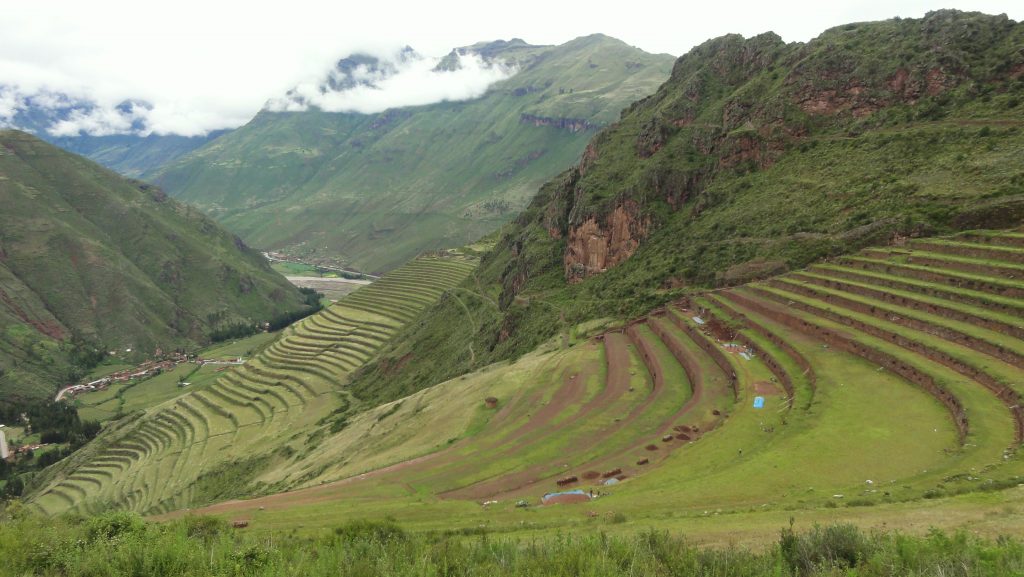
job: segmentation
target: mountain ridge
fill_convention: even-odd
[[[311,258],[340,256],[344,264],[369,271],[385,270],[422,251],[464,244],[502,225],[527,202],[539,183],[574,162],[585,145],[587,132],[616,119],[622,107],[654,90],[668,72],[669,57],[649,55],[616,40],[589,37],[558,47],[534,47],[516,43],[475,45],[494,61],[514,60],[520,72],[493,85],[482,98],[390,110],[377,114],[328,113],[312,108],[304,112],[261,112],[248,124],[149,176],[173,195],[196,204],[255,246]],[[574,130],[562,130],[554,119],[581,119]]]
[[[5,209],[0,215],[0,273],[4,278],[0,309],[3,325],[0,354],[5,369],[0,378],[0,389],[10,396],[45,397],[78,373],[76,357],[103,358],[111,348],[127,359],[140,359],[162,349],[189,348],[208,340],[214,330],[237,324],[252,325],[286,313],[297,313],[306,307],[304,296],[272,270],[261,255],[188,206],[178,203],[150,184],[125,179],[82,158],[49,145],[25,132],[0,130],[0,195]]]

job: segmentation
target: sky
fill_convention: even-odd
[[[560,44],[576,37],[601,32],[650,52],[680,55],[707,39],[731,32],[749,36],[771,30],[787,41],[807,41],[829,27],[847,23],[901,17],[922,17],[929,9],[954,8],[1006,15],[1015,20],[1024,20],[1024,3],[1019,0],[860,0],[685,2],[680,0],[637,2],[523,0],[500,3],[460,0],[440,2],[398,0],[306,2],[210,0],[92,0],[0,1],[0,88],[0,124],[31,95],[50,98],[56,93],[95,102],[97,107],[53,129],[70,135],[80,131],[99,134],[140,130],[162,134],[198,135],[243,124],[268,103],[276,102],[292,88],[316,86],[338,59],[357,51],[386,56],[409,44],[426,58],[417,65],[403,66],[401,76],[358,94],[337,95],[316,104],[326,109],[372,112],[383,106],[424,104],[443,99],[455,100],[475,97],[515,70],[496,69],[478,61],[466,61],[459,74],[429,74],[430,64],[453,48],[484,40],[520,38],[534,44]],[[127,111],[114,108],[127,99],[141,104]]]

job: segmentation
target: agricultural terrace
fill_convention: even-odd
[[[149,514],[180,509],[233,494],[251,481],[268,490],[277,484],[312,476],[317,464],[303,459],[315,445],[304,443],[332,412],[348,403],[345,387],[349,373],[366,363],[395,332],[438,299],[444,291],[462,281],[476,265],[470,260],[447,257],[421,257],[351,294],[330,307],[285,329],[278,339],[245,364],[224,372],[213,383],[111,423],[94,443],[49,472],[51,478],[32,500],[33,506],[50,515],[69,510],[91,513],[108,508],[123,508]]]
[[[873,249],[759,283],[700,294],[565,350],[552,345],[510,364],[495,365],[363,413],[313,453],[323,468],[306,489],[211,506],[203,511],[251,520],[254,528],[324,527],[344,517],[391,515],[424,529],[485,526],[511,531],[581,524],[620,512],[630,519],[701,518],[713,513],[812,511],[822,519],[832,507],[878,505],[907,513],[903,502],[1017,487],[1024,469],[1016,453],[1022,438],[1021,389],[1024,385],[1024,233],[977,232],[946,239],[912,240],[904,246]],[[572,490],[585,505],[536,506],[547,493]],[[918,507],[909,519],[929,511]]]
[[[135,411],[143,410],[195,390],[202,389],[216,382],[223,372],[240,359],[248,358],[276,339],[278,333],[261,333],[237,340],[214,344],[198,352],[197,357],[203,360],[202,364],[194,362],[182,362],[155,375],[150,374],[140,379],[131,379],[112,382],[101,388],[75,394],[72,401],[82,419],[106,422],[120,418]],[[96,378],[105,376],[114,370],[123,370],[131,368],[123,365],[101,367],[94,373]]]

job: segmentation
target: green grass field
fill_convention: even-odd
[[[286,276],[322,276],[318,268],[312,265],[303,263],[279,261],[273,261],[270,266],[278,272]]]
[[[382,575],[393,576],[452,575],[598,577],[629,575],[725,575],[736,577],[859,575],[865,577],[892,577],[908,575],[1016,575],[1024,565],[1024,547],[1019,539],[982,537],[964,531],[948,532],[934,530],[925,536],[909,536],[898,531],[882,529],[863,530],[850,523],[829,523],[804,529],[784,523],[771,539],[755,547],[733,546],[709,548],[680,532],[649,529],[638,531],[623,515],[591,519],[585,532],[520,538],[500,534],[482,525],[466,531],[443,529],[420,534],[392,520],[342,522],[315,538],[238,531],[222,520],[193,516],[161,525],[147,524],[132,514],[120,512],[84,519],[37,519],[16,508],[0,527],[0,553],[5,561],[2,574],[82,576],[93,575],[227,575],[319,577]]]

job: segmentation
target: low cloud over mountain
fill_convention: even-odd
[[[424,105],[444,101],[456,101],[476,98],[484,94],[491,85],[514,74],[516,68],[497,62],[489,62],[478,54],[453,52],[447,59],[425,57],[407,47],[396,54],[384,58],[368,55],[358,54],[339,61],[326,77],[314,82],[306,82],[299,85],[282,98],[270,101],[266,108],[277,111],[294,111],[305,110],[311,106],[330,112],[376,113],[391,108]]]

